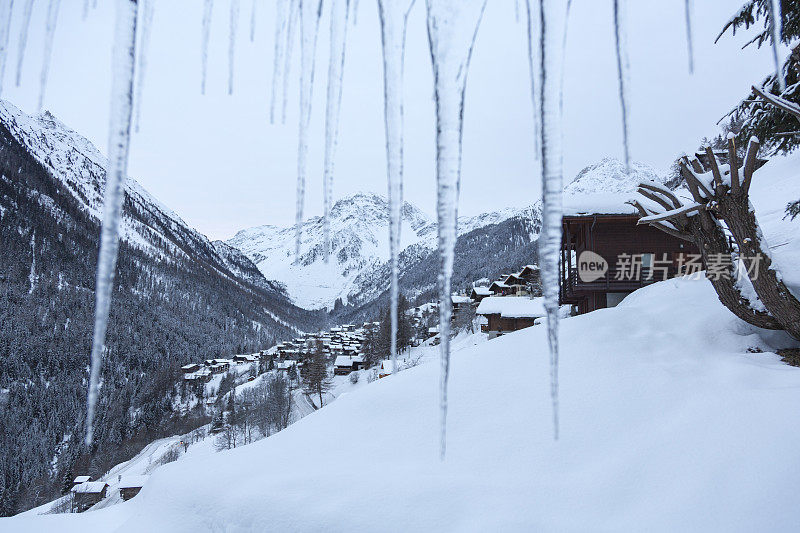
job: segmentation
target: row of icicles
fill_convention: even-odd
[[[451,306],[447,305],[451,292],[451,276],[457,232],[457,208],[461,167],[461,141],[466,81],[472,50],[487,0],[425,0],[436,104],[437,136],[437,209],[440,268],[438,277],[441,349],[440,414],[441,420],[440,455],[445,456]],[[116,265],[121,214],[132,124],[138,130],[155,0],[116,0],[108,166],[96,285],[96,305],[86,423],[86,445],[92,444],[101,363]],[[533,140],[542,165],[543,221],[539,249],[549,342],[554,435],[558,439],[558,259],[561,242],[561,153],[562,69],[570,0],[526,0],[528,47],[536,134]],[[398,273],[403,174],[403,68],[407,21],[415,0],[377,0],[383,49],[385,129],[389,209],[391,338],[391,357],[396,372]],[[300,256],[310,119],[317,38],[323,7],[323,0],[275,0],[274,56],[269,120],[285,122],[288,81],[296,32],[300,45],[300,77],[295,258]],[[325,261],[329,260],[331,241],[329,222],[348,23],[356,20],[358,0],[326,0],[330,15],[330,48],[325,119],[324,168],[323,172]],[[629,167],[628,82],[624,0],[612,0],[625,162]],[[40,78],[39,110],[43,104],[60,0],[48,0],[44,54]],[[228,94],[233,94],[235,54],[241,0],[230,0],[228,59]],[[215,0],[204,0],[201,29],[201,92],[205,94],[209,40]],[[14,0],[7,0],[0,9],[0,96],[6,61]],[[19,87],[34,0],[24,0],[15,81]],[[777,51],[781,17],[779,0],[769,0],[776,74],[784,86]],[[684,0],[689,67],[693,71],[691,0]],[[255,39],[258,0],[252,0],[250,15],[250,41]],[[83,19],[98,0],[83,0]],[[520,20],[520,0],[515,0],[516,20]]]

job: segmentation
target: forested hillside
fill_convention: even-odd
[[[35,122],[4,103],[0,136],[0,362],[0,515],[10,515],[49,499],[66,488],[75,472],[96,474],[129,457],[151,439],[204,421],[202,412],[176,412],[173,408],[179,366],[194,360],[265,348],[296,333],[290,327],[314,329],[322,323],[322,316],[295,308],[280,290],[265,280],[245,255],[220,243],[215,245],[171,215],[131,182],[126,193],[122,239],[102,379],[101,399],[94,446],[87,454],[82,442],[88,366],[93,319],[95,273],[99,228],[89,193],[102,193],[105,172],[89,154],[73,145],[66,155],[53,140],[54,132],[67,137],[75,132],[60,131],[60,123],[51,122],[52,130],[35,131]]]

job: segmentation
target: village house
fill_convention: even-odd
[[[492,295],[493,294],[490,289],[486,286],[477,286],[472,289],[470,293],[470,298],[473,302],[478,303],[484,298]]]
[[[628,294],[646,285],[679,275],[679,267],[686,264],[689,257],[699,253],[693,243],[674,237],[648,225],[637,225],[638,215],[635,208],[624,203],[627,195],[607,195],[611,198],[589,199],[571,199],[572,206],[565,204],[565,214],[562,219],[563,232],[560,261],[559,294],[560,303],[572,305],[574,313],[580,314],[617,305]]]
[[[534,325],[536,319],[546,315],[543,303],[543,298],[507,297],[495,296],[484,298],[478,306],[476,313],[480,318],[481,329],[484,333],[488,333],[490,339],[512,331],[516,331]]]
[[[125,476],[118,486],[121,497],[123,501],[127,501],[134,497],[139,493],[147,479],[147,476]]]
[[[71,490],[73,497],[73,511],[79,513],[85,511],[105,498],[107,494],[108,484],[102,481],[88,481],[75,486]]]
[[[92,476],[88,475],[80,475],[82,476],[78,476],[73,480],[72,484],[72,488],[83,483],[93,480]]]
[[[190,374],[200,370],[201,366],[201,365],[194,363],[193,363],[185,365],[181,367],[181,369],[184,374]]]
[[[359,370],[364,367],[364,362],[363,357],[356,355],[351,356],[345,355],[339,355],[334,362],[334,375],[346,375],[353,371]]]

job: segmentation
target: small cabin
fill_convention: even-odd
[[[127,476],[122,479],[118,487],[122,501],[127,501],[136,496],[141,490],[147,480],[147,476]]]
[[[481,326],[481,330],[489,335],[491,339],[509,332],[520,330],[534,325],[537,319],[546,316],[542,297],[534,298],[509,296],[503,297],[495,296],[483,299],[479,305],[476,314],[483,319]]]
[[[185,374],[190,374],[198,371],[201,367],[201,365],[194,363],[190,364],[188,364],[181,367],[182,372]]]
[[[680,275],[679,268],[691,255],[700,255],[694,243],[669,235],[648,225],[637,225],[639,216],[635,208],[625,204],[625,199],[634,196],[630,193],[625,195],[614,194],[609,198],[573,198],[566,202],[562,222],[562,239],[560,263],[559,290],[559,303],[572,305],[574,313],[580,314],[617,305],[625,296],[644,286]]]
[[[73,480],[72,484],[72,488],[83,483],[88,482],[93,480],[92,476],[88,475],[80,475],[82,476],[78,476]]]
[[[472,289],[470,293],[470,299],[474,302],[478,303],[484,298],[492,295],[493,294],[489,288],[485,286],[477,286]]]
[[[104,499],[107,495],[108,484],[101,481],[88,481],[75,486],[71,490],[73,497],[73,506],[74,512],[83,512]]]
[[[355,355],[341,355],[336,357],[334,364],[334,375],[346,375],[354,371],[359,370],[364,367],[363,357]]]

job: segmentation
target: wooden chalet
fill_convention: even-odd
[[[382,360],[378,368],[378,378],[381,379],[388,376],[392,374],[393,369],[393,365],[392,360],[388,359],[386,360]]]
[[[334,364],[334,375],[346,375],[354,371],[361,370],[364,366],[363,356],[356,356],[341,355],[336,357]]]
[[[188,364],[181,367],[182,372],[185,374],[190,374],[198,371],[201,367],[201,365],[194,363],[190,364]]]
[[[483,299],[477,309],[476,314],[480,317],[482,332],[487,333],[491,339],[509,332],[515,331],[532,326],[537,319],[546,315],[542,297],[535,298],[508,296],[494,296]]]
[[[120,496],[123,501],[127,501],[136,496],[141,490],[147,480],[147,476],[129,476],[124,478],[123,478],[118,487],[119,488]]]
[[[92,476],[88,475],[80,475],[82,476],[78,476],[73,480],[72,484],[72,488],[83,483],[88,482],[93,480]]]
[[[73,497],[73,511],[79,513],[88,509],[102,500],[107,496],[107,490],[109,486],[107,483],[100,481],[89,481],[76,485],[71,490]]]
[[[489,287],[481,286],[476,286],[471,290],[470,295],[470,299],[474,302],[479,303],[483,298],[493,295]]]
[[[565,214],[562,219],[563,232],[560,261],[559,294],[560,304],[572,304],[574,312],[580,314],[617,305],[625,296],[646,285],[678,275],[679,264],[690,254],[698,254],[694,244],[669,235],[648,225],[636,225],[639,217],[634,207],[625,204],[626,199],[634,196],[630,193],[624,195],[616,194],[609,198],[602,198],[599,206],[587,197],[584,205],[565,206]],[[600,273],[604,259],[607,270],[594,280],[591,271]],[[592,252],[600,256],[600,260],[583,252]]]

